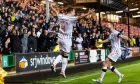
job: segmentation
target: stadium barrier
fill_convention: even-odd
[[[22,72],[35,71],[37,70],[50,69],[50,67],[52,63],[55,59],[60,53],[61,52],[39,52],[37,53],[20,54],[15,54],[16,64],[16,71],[17,73]],[[69,61],[73,60],[73,52],[72,50],[69,54],[69,56],[68,60],[71,60]],[[61,66],[61,61],[58,65],[58,67]]]
[[[106,55],[105,49],[97,49],[95,50],[90,50],[89,59],[90,59],[90,63],[98,62],[103,61],[105,61],[105,53]]]
[[[83,51],[75,51],[73,52],[75,60],[74,58],[74,61],[75,65],[82,64],[89,63],[89,52],[85,50],[81,50]]]
[[[108,56],[110,52],[108,47],[107,49],[106,47],[105,52],[105,56]]]
[[[69,54],[68,59],[69,61],[73,61],[74,60],[73,51],[72,49],[71,52]]]
[[[16,66],[15,65],[15,55],[13,54],[9,54],[11,55],[2,55],[2,68],[8,68]]]
[[[76,65],[80,64],[93,63],[104,61],[106,56],[108,56],[110,52],[109,49],[95,49],[93,50],[89,50],[88,52],[86,51],[76,51],[74,52],[75,62]],[[130,47],[128,48],[122,48],[122,54],[119,59],[120,60],[124,60],[128,58],[135,57],[136,57],[140,56],[139,47],[131,47],[133,48]]]
[[[15,54],[16,64],[16,71],[17,73],[24,72],[34,71],[46,69],[50,69],[50,67],[53,61],[55,60],[56,56],[57,56],[61,53],[59,52],[53,52],[55,53],[47,52],[49,53],[45,52],[40,53],[42,52],[37,52],[39,53],[35,53],[23,54]],[[61,61],[60,63],[57,65],[60,65]]]
[[[24,53],[17,54],[3,55],[2,58],[2,67],[5,68],[16,68],[16,73],[27,72],[38,71],[46,69],[50,69],[50,67],[52,63],[55,59],[60,53],[61,52],[39,52],[35,53],[30,53],[24,54],[26,53],[22,54]],[[77,65],[89,63],[96,63],[102,61],[104,61],[106,56],[109,54],[109,50],[107,49],[93,49],[95,50],[91,50],[85,51],[87,50],[77,51],[71,51],[69,54],[69,59],[70,61],[74,61],[75,65]],[[139,47],[136,47],[132,48],[127,48],[122,49],[122,56],[120,57],[123,57],[128,58],[140,56],[139,49]],[[61,61],[58,65],[58,67],[61,66]],[[121,58],[119,58],[121,59],[123,58]]]

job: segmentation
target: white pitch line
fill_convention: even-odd
[[[64,82],[68,82],[79,79],[85,78],[90,76],[94,76],[99,74],[99,70],[98,72],[96,72],[92,74],[80,77],[76,78],[68,79],[70,80],[63,81],[60,83]],[[119,69],[123,69],[134,66],[139,65],[140,63],[136,63],[138,64],[133,64],[121,67],[117,68]]]
[[[96,72],[93,74],[88,75],[76,78],[70,79],[66,81],[61,81],[63,82],[67,82],[79,79],[84,78],[91,76],[94,76],[99,74],[99,70],[98,72]]]

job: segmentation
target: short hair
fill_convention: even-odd
[[[71,6],[66,9],[66,13],[69,13],[75,9],[73,8]]]

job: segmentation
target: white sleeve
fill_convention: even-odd
[[[117,31],[112,32],[117,36],[119,36],[117,35],[121,32]]]
[[[63,14],[58,14],[58,19],[60,19],[58,20],[63,19]]]
[[[72,23],[73,23],[79,18],[74,16],[69,18]]]
[[[78,38],[77,37],[75,41],[78,42]]]
[[[64,20],[69,21],[69,16],[67,16],[63,14],[58,14],[58,19],[60,20]]]

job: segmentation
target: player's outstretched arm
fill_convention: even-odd
[[[55,8],[53,7],[51,3],[50,5],[50,9],[52,10],[53,14],[54,15],[56,15],[60,12]]]
[[[124,35],[120,35],[121,38],[125,40],[130,41],[130,38]]]
[[[90,10],[86,13],[81,14],[78,18],[82,18],[95,13],[95,9],[88,9]]]
[[[109,39],[105,39],[107,40],[103,40],[102,43],[106,43],[109,42]]]
[[[99,42],[98,40],[98,44],[103,44],[109,42],[109,39],[107,39],[105,40]]]

